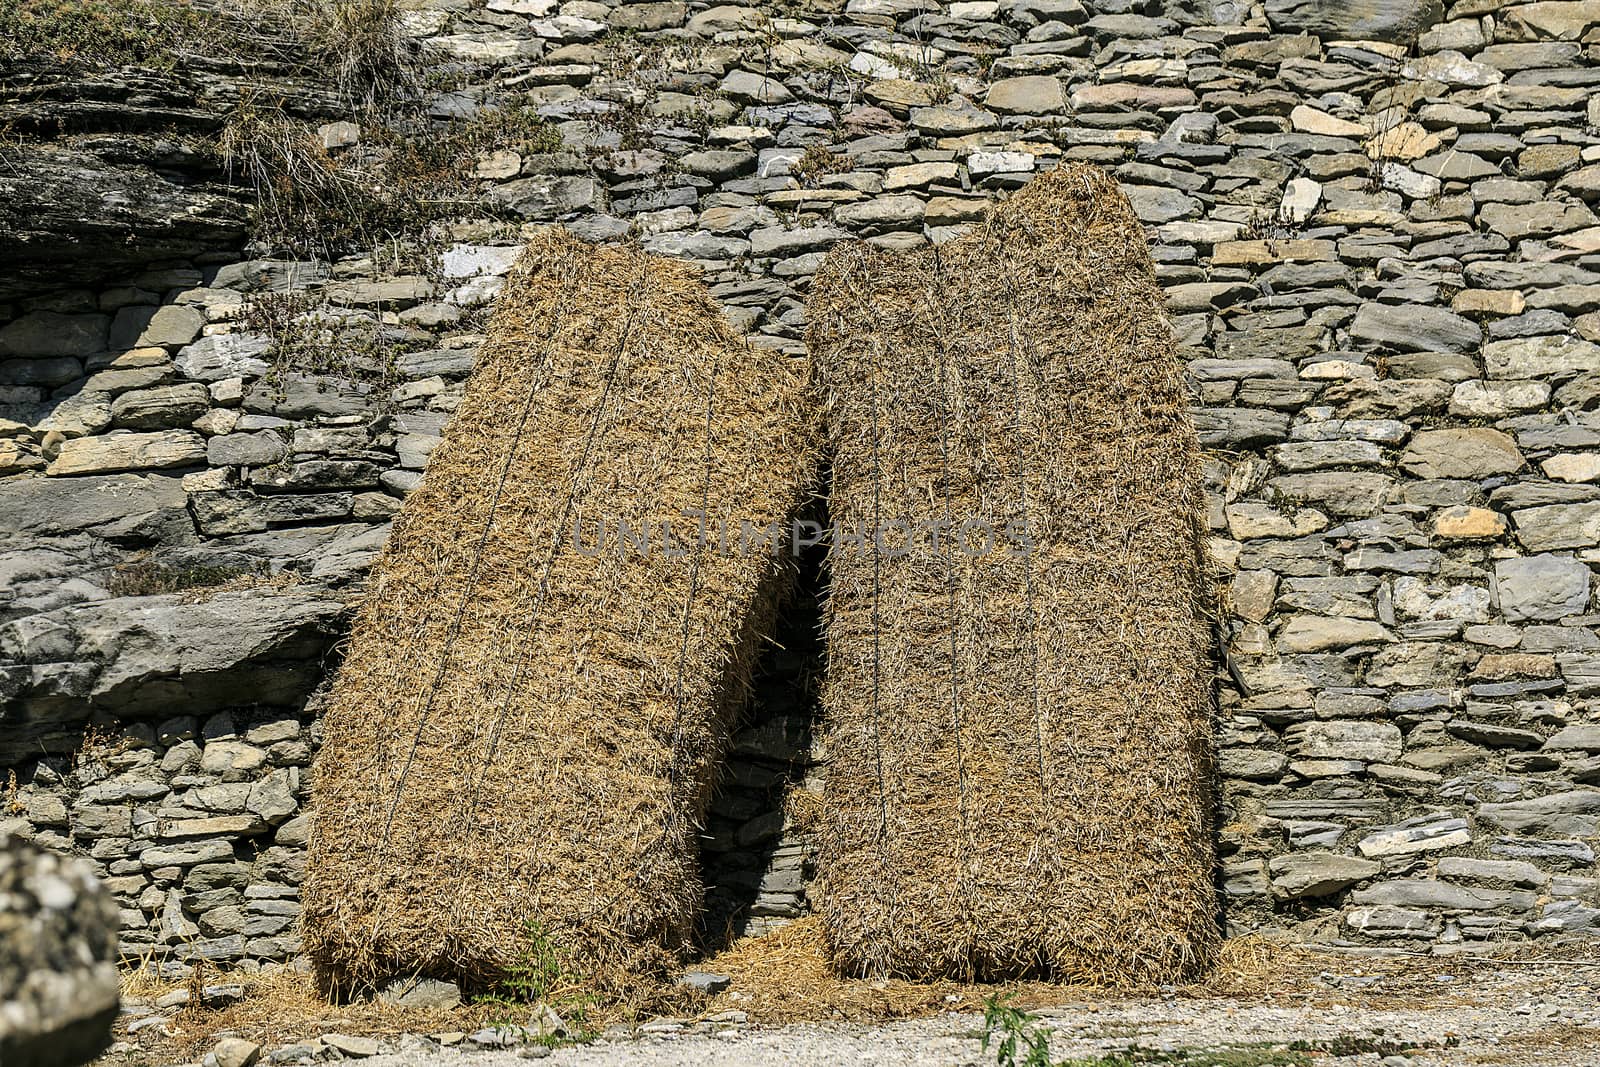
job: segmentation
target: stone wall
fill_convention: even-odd
[[[532,106],[561,132],[561,152],[490,151],[477,161],[485,208],[402,262],[383,252],[327,264],[216,255],[158,264],[113,286],[18,299],[0,315],[0,767],[16,768],[6,824],[96,859],[118,895],[130,950],[233,961],[290,958],[317,683],[326,673],[362,574],[450,416],[522,225],[561,221],[593,241],[637,235],[650,250],[704,262],[712,289],[756,341],[801,354],[806,283],[830,243],[853,234],[895,249],[948,239],[995,197],[1064,158],[1100,163],[1117,175],[1149,228],[1208,452],[1209,524],[1219,577],[1220,882],[1230,930],[1380,948],[1599,935],[1600,653],[1591,565],[1600,560],[1600,193],[1598,8],[1586,3],[1245,3],[1046,0],[823,0],[777,10],[663,2],[410,0],[404,24],[429,55],[441,124],[489,107]],[[709,831],[720,900],[789,915],[803,898],[804,844],[780,837],[782,784],[811,774],[794,662],[772,681]]]

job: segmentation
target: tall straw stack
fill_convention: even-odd
[[[750,346],[731,329],[692,267],[625,249],[596,250],[557,230],[533,240],[507,281],[476,370],[422,484],[407,501],[374,574],[331,697],[314,783],[315,816],[304,908],[305,942],[328,984],[363,988],[395,975],[425,974],[490,985],[554,950],[565,969],[603,987],[667,966],[692,934],[702,892],[696,839],[715,771],[777,591],[792,568],[782,554],[727,544],[693,512],[760,525],[784,521],[809,493],[816,448],[804,362]]]
[[[1140,222],[1112,181],[1096,169],[1076,165],[1038,177],[963,238],[910,257],[859,244],[835,248],[814,280],[808,341],[827,396],[834,535],[824,710],[827,765],[816,896],[838,968],[855,975],[1000,979],[1036,976],[1123,982],[1174,980],[1205,966],[1218,943],[1209,830],[1210,626],[1201,606],[1198,455],[1179,367]]]

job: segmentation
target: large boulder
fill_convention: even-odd
[[[56,856],[18,839],[0,838],[0,1063],[8,1067],[73,1067],[94,1058],[107,1047],[119,1004],[117,957],[118,911],[110,895],[83,861]]]

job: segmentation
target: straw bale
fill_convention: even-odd
[[[626,249],[593,249],[560,230],[535,237],[507,280],[476,369],[420,487],[409,497],[376,567],[331,695],[313,786],[315,816],[303,912],[306,944],[328,985],[362,988],[397,974],[427,974],[488,986],[554,952],[561,968],[604,989],[665,968],[691,937],[702,898],[696,839],[716,769],[778,589],[794,568],[780,552],[742,549],[739,522],[782,523],[812,490],[814,408],[805,361],[751,346],[734,333],[692,266]],[[726,546],[713,525],[691,512],[731,521]]]
[[[835,248],[817,276],[809,301],[809,343],[825,395],[833,525],[823,714],[827,765],[815,889],[836,965],[847,975],[999,980],[1032,976],[1081,981],[1175,981],[1206,965],[1218,940],[1208,816],[1211,627],[1202,609],[1197,446],[1174,345],[1140,223],[1114,183],[1097,169],[1074,165],[1036,178],[961,239],[906,257],[858,243]]]

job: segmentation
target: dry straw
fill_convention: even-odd
[[[314,784],[315,818],[305,896],[305,942],[329,985],[363,988],[396,974],[432,974],[483,986],[551,963],[602,988],[666,967],[693,932],[701,895],[696,840],[715,770],[776,593],[792,569],[783,555],[701,542],[698,512],[760,524],[784,521],[813,487],[813,409],[804,362],[750,346],[733,332],[693,267],[626,249],[595,250],[558,230],[533,240],[507,281],[476,370],[422,484],[408,500],[376,568],[331,698]]]
[[[885,531],[881,547],[834,544],[827,620],[826,776],[817,897],[837,967],[849,975],[1005,979],[1031,976],[1104,982],[1176,981],[1207,965],[1218,942],[1208,827],[1210,628],[1201,608],[1198,455],[1175,350],[1140,223],[1113,182],[1095,168],[1072,166],[1036,178],[969,235],[915,256],[896,256],[860,243],[835,248],[816,278],[809,303],[809,342],[827,398],[833,523],[846,530]]]

